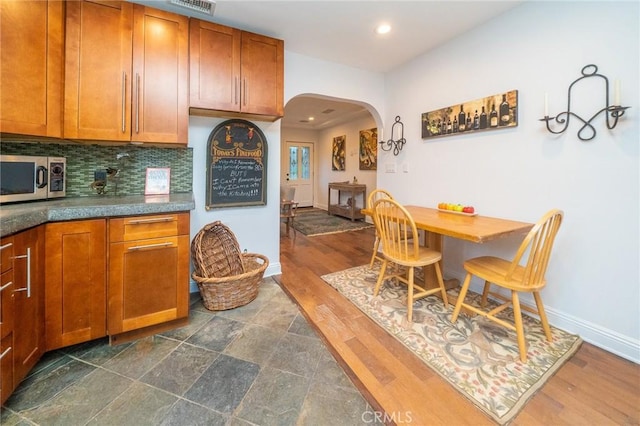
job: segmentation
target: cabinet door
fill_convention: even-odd
[[[195,19],[190,19],[190,101],[189,106],[193,108],[239,112],[240,108],[240,55],[241,31],[233,28]]]
[[[37,227],[14,235],[14,309],[15,314],[14,325],[14,377],[17,383],[22,380],[35,365],[44,352],[44,266],[43,262],[44,238],[44,227]]]
[[[4,403],[15,388],[15,384],[13,372],[13,336],[11,332],[10,334],[3,338],[0,338],[0,405]]]
[[[45,329],[46,351],[106,336],[106,220],[100,219],[70,222],[47,223],[46,227],[45,246],[46,253],[45,266]]]
[[[182,16],[134,4],[133,57],[133,100],[131,140],[139,142],[172,143],[187,143],[188,121],[188,17]]]
[[[131,68],[133,8],[131,3],[123,2],[108,2],[96,3],[88,1],[74,1],[66,3],[65,91],[64,102],[64,138],[73,138],[118,141],[129,141],[131,136]]]
[[[2,41],[0,78],[0,132],[41,136],[60,137],[62,124],[63,50],[63,1],[6,1],[0,2],[0,37]]]
[[[181,318],[188,317],[189,281],[189,235],[176,236],[114,243],[110,244],[108,323],[108,334],[113,335]]]
[[[12,269],[14,252],[14,242],[13,237],[8,237],[0,239],[0,269],[1,273],[0,278],[0,405],[4,403],[10,394],[13,392],[15,385],[13,369],[14,347],[13,331],[14,323],[14,278]]]
[[[241,68],[242,84],[241,111],[246,113],[268,115],[280,117],[284,115],[283,107],[284,55],[284,41],[247,32],[242,32]]]

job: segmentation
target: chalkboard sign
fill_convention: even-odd
[[[209,136],[207,160],[207,198],[206,209],[225,207],[261,205],[266,205],[267,142],[264,135],[258,127],[249,121],[238,119],[232,119],[219,124]]]

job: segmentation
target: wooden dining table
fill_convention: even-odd
[[[443,249],[443,242],[444,236],[456,238],[477,243],[481,243],[513,235],[527,233],[535,224],[480,215],[469,215],[425,207],[409,205],[404,206],[414,219],[417,229],[426,231],[424,243],[427,247],[440,251],[443,255],[441,268],[444,270],[445,255]],[[424,268],[425,286],[430,288],[438,286],[434,267],[431,265]],[[460,282],[456,279],[445,280],[445,284],[448,289],[458,286]],[[363,214],[373,217],[373,210],[367,208],[360,210]]]

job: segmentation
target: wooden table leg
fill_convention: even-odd
[[[444,275],[444,258],[445,260],[443,249],[443,235],[431,232],[425,231],[425,246],[432,249],[442,252],[442,258],[440,267]],[[430,265],[423,267],[423,271],[425,282],[425,288],[428,289],[439,287],[434,265]],[[444,279],[445,288],[448,290],[458,287],[460,283],[458,279],[448,279]]]

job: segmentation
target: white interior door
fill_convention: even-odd
[[[314,202],[313,195],[313,182],[314,178],[313,167],[313,143],[305,142],[286,142],[282,160],[282,165],[283,169],[281,173],[282,184],[291,186],[295,188],[295,200],[299,203],[299,207],[312,207]]]

